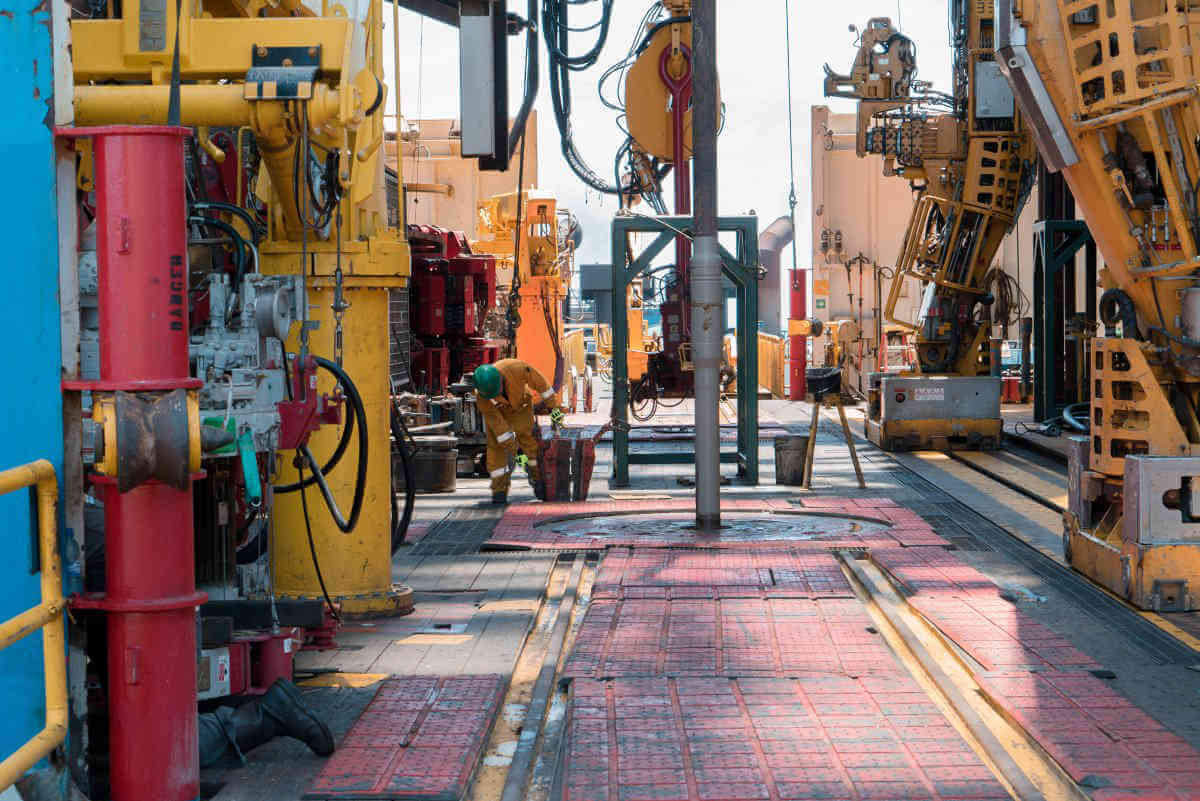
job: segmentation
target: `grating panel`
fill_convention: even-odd
[[[504,679],[499,675],[443,677],[416,676],[391,679],[382,683],[377,693],[310,787],[304,798],[337,801],[345,799],[393,799],[397,801],[457,801],[462,797],[481,755],[504,692]]]
[[[1010,797],[909,676],[894,673],[858,679],[840,676],[817,676],[795,679],[656,678],[574,682],[572,688],[563,798],[567,801],[806,801],[820,799],[906,799],[996,801]]]

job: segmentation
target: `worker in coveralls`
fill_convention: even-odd
[[[498,504],[506,503],[512,473],[519,447],[527,459],[526,470],[532,484],[536,485],[539,479],[537,422],[535,416],[535,407],[548,406],[553,424],[558,428],[565,417],[554,389],[539,371],[519,359],[504,359],[493,364],[480,366],[474,373],[477,406],[485,423],[487,439],[486,464],[491,479],[492,501]]]

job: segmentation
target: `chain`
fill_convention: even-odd
[[[332,307],[335,325],[334,336],[334,360],[338,367],[343,367],[344,349],[344,338],[343,319],[346,311],[350,308],[350,304],[346,301],[344,293],[344,277],[342,265],[342,201],[340,187],[332,189],[336,194],[336,259],[334,297]]]

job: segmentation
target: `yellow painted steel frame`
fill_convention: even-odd
[[[334,525],[317,493],[310,491],[309,516],[326,586],[346,614],[384,613],[411,609],[410,593],[394,588],[391,578],[392,484],[386,433],[390,427],[388,292],[407,288],[410,260],[403,218],[404,200],[398,197],[400,220],[390,225],[382,154],[384,97],[382,1],[371,0],[362,19],[352,19],[347,7],[329,0],[322,2],[319,15],[298,0],[209,0],[201,10],[195,0],[178,0],[182,122],[186,125],[235,127],[254,133],[264,164],[254,191],[270,208],[267,237],[260,247],[260,268],[264,274],[305,275],[313,317],[320,325],[310,336],[310,350],[333,358],[335,325],[331,309],[339,249],[336,219],[324,230],[305,229],[293,190],[296,153],[306,135],[314,145],[340,152],[341,206],[333,213],[341,218],[340,247],[346,301],[344,366],[362,395],[372,437],[363,509],[356,530],[345,536]],[[175,2],[168,2],[162,13],[163,31],[159,49],[146,49],[142,38],[142,0],[123,0],[121,19],[72,20],[76,124],[144,124],[165,122],[176,25]],[[275,497],[271,552],[275,592],[282,597],[317,598],[323,594],[312,564],[301,498],[295,493]],[[321,48],[317,81],[298,94],[309,99],[285,100],[245,83],[255,49],[279,46]],[[357,446],[353,442],[328,483],[345,511],[353,494]],[[309,445],[318,458],[333,451],[340,432],[330,425],[313,434]],[[278,482],[290,483],[296,476],[290,455],[280,453]],[[319,391],[333,392],[332,379],[321,374]],[[288,348],[294,353],[299,345],[294,337]]]
[[[922,192],[908,226],[884,312],[887,320],[915,333],[924,373],[969,376],[989,375],[988,327],[967,319],[941,319],[934,326],[920,327],[895,315],[907,277],[936,286],[936,295],[972,309],[989,292],[983,281],[1007,232],[1014,226],[1030,179],[1035,150],[1019,113],[1014,112],[1009,130],[976,117],[975,72],[980,63],[995,63],[991,35],[994,12],[990,2],[968,4],[966,25],[967,81],[954,89],[957,101],[965,111],[965,120],[952,115],[931,113],[931,101],[914,81],[915,53],[899,53],[902,38],[887,18],[872,19],[861,34],[860,48],[850,74],[827,73],[825,95],[859,99],[856,153],[862,158],[872,153],[883,155],[885,175],[903,177]],[[952,359],[948,351],[951,333],[960,336]]]
[[[8,789],[27,771],[66,739],[68,710],[65,643],[63,615],[65,609],[57,535],[58,480],[53,465],[44,459],[0,472],[0,495],[36,486],[38,522],[38,536],[41,573],[41,603],[25,612],[0,624],[0,650],[41,629],[46,693],[46,724],[42,730],[17,751],[0,762],[0,794]]]
[[[1172,337],[1186,339],[1181,324],[1181,292],[1191,282],[1170,280],[1195,275],[1200,266],[1191,203],[1200,174],[1200,159],[1192,145],[1200,134],[1195,37],[1200,24],[1200,12],[1193,3],[1163,3],[1158,0],[1125,0],[1107,4],[1086,0],[1020,0],[1013,6],[1017,21],[1025,28],[1028,54],[1079,159],[1062,170],[1104,259],[1103,286],[1122,289],[1136,305],[1139,327],[1153,343],[1127,339],[1095,339],[1092,345],[1094,377],[1089,468],[1072,491],[1071,506],[1090,511],[1088,528],[1073,513],[1064,514],[1064,545],[1071,566],[1141,608],[1153,608],[1155,579],[1186,580],[1189,587],[1200,586],[1200,544],[1142,545],[1123,538],[1124,457],[1133,454],[1168,457],[1200,455],[1200,423],[1195,412],[1200,389],[1186,362],[1198,354]],[[1137,200],[1137,171],[1124,164],[1126,147],[1153,160],[1163,199],[1152,206]]]
[[[557,200],[547,194],[526,190],[519,195],[515,192],[494,196],[480,203],[478,209],[477,240],[471,243],[475,252],[490,253],[511,262],[519,238],[519,263],[513,266],[514,279],[519,282],[519,323],[513,345],[516,356],[532,366],[554,384],[563,348],[562,339],[565,333],[562,315],[562,306],[573,257],[572,249],[560,250]],[[521,230],[517,232],[518,201],[521,208]],[[569,376],[565,368],[559,378],[566,380]],[[560,385],[554,388],[561,391],[565,388]]]
[[[938,418],[919,420],[881,420],[877,418],[868,418],[866,425],[866,434],[869,441],[885,450],[935,450],[940,451],[993,449],[1000,447],[1003,425],[1002,419],[976,419]]]

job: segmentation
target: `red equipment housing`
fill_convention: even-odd
[[[152,479],[122,494],[114,479],[101,476],[93,479],[105,504],[106,593],[72,600],[74,608],[100,610],[107,614],[107,684],[109,713],[111,797],[116,801],[190,801],[200,794],[196,711],[197,665],[195,610],[207,597],[195,588],[192,487],[180,490]],[[180,388],[196,389],[201,383],[189,377],[188,281],[184,149],[190,129],[164,126],[118,126],[60,131],[66,137],[93,137],[100,309],[100,381],[64,382],[64,390],[120,391],[157,395]]]
[[[789,335],[789,399],[795,401],[804,400],[807,392],[806,381],[807,357],[807,337],[796,335]],[[790,319],[801,320],[807,317],[807,270],[791,270]]]
[[[432,393],[442,393],[450,383],[481,364],[494,362],[498,357],[498,349],[481,336],[487,314],[496,302],[496,268],[494,255],[472,254],[464,234],[424,225],[409,225],[408,232],[412,255],[412,275],[410,302],[414,348],[411,373],[418,385]]]

